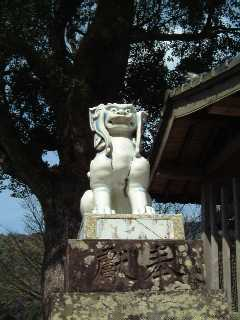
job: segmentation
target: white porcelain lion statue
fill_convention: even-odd
[[[90,127],[95,134],[94,141],[94,146],[97,152],[96,157],[91,161],[89,174],[91,190],[86,191],[81,200],[80,208],[82,214],[86,213],[103,214],[123,213],[144,214],[153,214],[154,210],[151,206],[151,200],[147,190],[149,183],[150,166],[148,160],[141,156],[140,152],[143,124],[147,114],[143,111],[137,112],[132,104],[123,104],[109,103],[107,104],[101,104],[96,107],[89,109]]]

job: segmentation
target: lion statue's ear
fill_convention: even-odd
[[[92,131],[95,132],[94,141],[94,148],[98,151],[106,150],[106,154],[107,156],[111,156],[112,151],[112,147],[111,140],[109,133],[105,126],[104,116],[105,112],[105,106],[103,105],[99,105],[99,106],[91,108],[89,108],[89,116],[90,126]]]
[[[144,111],[140,111],[136,113],[137,119],[137,124],[136,141],[136,154],[135,152],[136,157],[140,157],[141,155],[141,146],[143,134],[143,130],[144,124],[147,118],[148,114]]]

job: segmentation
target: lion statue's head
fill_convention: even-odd
[[[89,109],[89,113],[90,125],[92,130],[95,134],[94,141],[94,146],[97,151],[105,150],[107,156],[111,156],[112,150],[111,136],[123,136],[133,140],[135,144],[136,148],[136,157],[140,156],[141,139],[142,135],[143,125],[147,115],[146,112],[142,111],[137,112],[135,108],[132,104],[125,104],[110,103],[106,104],[101,104],[95,107]]]

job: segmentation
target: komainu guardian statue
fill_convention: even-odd
[[[151,205],[151,200],[147,190],[149,183],[149,178],[150,168],[148,160],[141,156],[140,152],[143,124],[147,114],[143,111],[137,112],[132,104],[123,104],[107,103],[89,109],[90,127],[95,134],[94,139],[94,146],[97,152],[95,158],[91,161],[89,174],[91,190],[86,191],[81,200],[81,213],[108,214],[118,213],[149,214],[155,213]]]

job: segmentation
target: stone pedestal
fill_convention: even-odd
[[[151,292],[145,289],[144,291],[103,293],[76,293],[58,294],[53,297],[52,306],[53,304],[50,320],[140,320],[230,320],[229,309],[224,301],[223,294],[219,292],[195,291],[174,291],[166,293],[160,292]]]
[[[111,239],[115,240],[119,239],[134,240],[146,239],[150,240],[169,239],[185,239],[184,232],[183,218],[181,214],[173,215],[145,215],[123,214],[101,215],[89,214],[85,214],[82,224],[79,236],[79,239]]]
[[[203,253],[201,241],[169,240],[69,240],[65,264],[65,292],[111,292],[132,291],[141,289],[155,291],[187,290],[200,289],[204,287],[203,265]]]
[[[161,239],[155,240],[146,238],[145,240],[141,239],[73,239],[68,241],[64,270],[64,293],[54,294],[51,298],[51,305],[50,320],[169,320],[230,320],[230,312],[222,291],[207,291],[205,284],[202,241],[191,241],[171,239]],[[85,229],[81,236],[96,237],[102,237],[107,226],[115,226],[115,233],[110,229],[106,236],[113,237],[122,237],[126,235],[119,223],[125,219],[129,218],[123,225],[138,229],[134,231],[130,229],[131,237],[143,237],[143,232],[136,221],[137,217],[122,216],[114,215],[116,217],[87,215],[85,219]],[[168,235],[183,237],[183,230],[181,224],[177,224],[176,220],[182,221],[180,216],[169,217],[172,222],[172,231]],[[159,227],[160,221],[141,216],[145,225],[148,218],[148,227],[154,229],[155,224]],[[144,237],[149,237],[153,232],[147,229]],[[167,224],[165,219],[165,228],[162,234],[167,230]],[[174,222],[178,227],[174,228]]]

